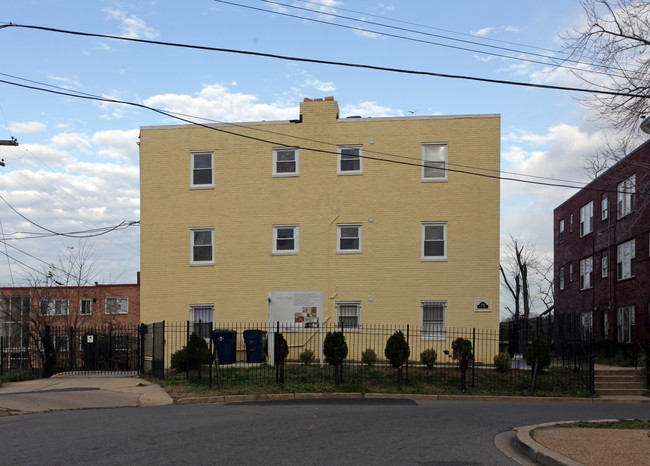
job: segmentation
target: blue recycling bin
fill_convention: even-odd
[[[236,331],[215,329],[211,333],[214,349],[218,356],[219,364],[222,365],[232,364],[236,362]]]
[[[246,347],[246,355],[248,363],[261,363],[265,362],[265,353],[264,349],[266,340],[266,331],[260,330],[254,330],[252,329],[243,331],[243,336]]]

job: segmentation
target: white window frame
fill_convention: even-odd
[[[635,182],[635,175],[632,175],[617,185],[617,220],[633,212],[635,207],[635,193],[636,189]]]
[[[428,300],[424,301],[421,301],[420,305],[421,323],[421,340],[438,341],[442,341],[446,340],[446,327],[447,305],[447,301],[437,300]],[[425,320],[425,306],[432,305],[441,306],[442,318],[433,319],[435,318],[428,319],[431,323],[427,324]],[[427,328],[427,325],[431,325],[431,329]]]
[[[572,234],[573,230],[573,214],[570,214],[570,228],[569,230]]]
[[[192,304],[190,307],[190,314],[189,319],[192,323],[192,331],[205,339],[209,339],[211,330],[213,329],[214,319],[214,304]]]
[[[273,225],[273,244],[272,255],[297,255],[299,252],[299,225],[293,224],[295,225]],[[277,245],[280,238],[278,238],[278,231],[282,229],[292,229],[293,233],[294,249],[278,249]]]
[[[601,278],[607,278],[608,276],[608,254],[605,252],[603,252],[601,258]]]
[[[587,235],[593,232],[593,200],[580,208],[580,236],[582,237]]]
[[[336,302],[336,325],[337,329],[341,329],[341,324],[343,321],[343,330],[348,332],[353,331],[361,331],[361,301],[345,301],[343,302]],[[346,310],[348,309],[352,309],[355,315],[341,315],[342,307]],[[356,323],[353,325],[347,325],[345,319],[349,319],[347,318],[354,319]]]
[[[593,255],[580,261],[580,289],[582,290],[589,289],[593,287]]]
[[[582,327],[584,340],[588,341],[593,332],[593,316],[592,312],[588,311],[586,312],[582,312],[580,316],[581,324]]]
[[[423,222],[421,229],[422,233],[421,246],[421,261],[446,261],[448,258],[447,251],[448,253],[448,246],[447,223],[445,222]],[[426,235],[426,231],[427,227],[437,227],[440,226],[443,228],[443,246],[444,252],[442,256],[425,256]]]
[[[601,221],[607,220],[608,216],[608,199],[606,194],[603,194],[601,198]]]
[[[299,176],[300,170],[300,158],[299,149],[290,147],[285,148],[277,148],[273,149],[273,156],[272,177],[292,177]],[[278,161],[278,154],[282,152],[288,152],[290,151],[294,153],[294,158],[293,162],[282,161]],[[281,164],[289,164],[293,163],[294,171],[278,171],[278,166]]]
[[[573,267],[571,262],[569,265],[569,282],[571,283],[573,280]]]
[[[621,343],[631,343],[635,337],[634,333],[635,317],[635,306],[626,306],[617,308],[617,341]]]
[[[607,339],[609,335],[609,324],[608,311],[603,311],[603,315],[602,313],[603,319],[603,336],[606,340]]]
[[[617,245],[617,279],[620,280],[631,278],[635,276],[635,239]]]
[[[215,242],[214,227],[204,227],[200,228],[190,228],[190,266],[210,266],[214,265],[215,261]],[[195,260],[195,247],[210,247],[211,251],[211,255],[209,260]],[[195,245],[195,233],[202,233],[210,232],[210,245]]]
[[[214,189],[215,184],[214,183],[214,152],[208,151],[198,151],[194,152],[191,152],[190,163],[190,189]],[[195,157],[197,156],[210,155],[210,177],[211,179],[210,183],[194,183],[194,176],[195,170],[208,170],[205,168],[195,168]]]
[[[563,218],[559,223],[559,242],[562,243],[564,242],[565,232],[565,223]]]
[[[40,300],[40,314],[50,316],[62,316],[69,315],[69,299],[48,299],[46,300]],[[44,312],[45,308],[48,311]]]
[[[82,316],[88,316],[92,315],[92,299],[88,298],[82,298],[80,301],[79,314]],[[85,311],[84,313],[84,304],[86,303],[88,308],[86,313]]]
[[[448,143],[424,143],[422,146],[422,182],[448,182]],[[431,160],[427,159],[427,148],[431,147],[435,146],[442,149],[443,153],[443,161],[437,160]],[[443,171],[443,176],[427,176],[426,171],[427,168],[431,168]],[[442,167],[435,165],[433,165],[442,163]],[[427,166],[427,162],[431,163],[432,165]]]
[[[564,290],[565,285],[564,272],[565,272],[564,267],[560,267],[559,272],[559,288],[560,290]]]
[[[360,254],[362,251],[362,224],[337,224],[337,254]],[[342,239],[358,239],[358,248],[342,248]],[[342,230],[347,228],[357,228],[357,237],[342,237]]]
[[[128,297],[105,297],[105,315],[124,315],[128,314]]]
[[[363,175],[363,145],[347,145],[337,147],[337,175]],[[342,166],[343,158],[343,150],[358,150],[358,156],[359,168],[355,170],[344,170]]]

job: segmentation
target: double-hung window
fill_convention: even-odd
[[[214,228],[192,228],[190,231],[190,265],[197,266],[210,265],[214,265]]]
[[[42,300],[40,303],[41,311],[41,315],[54,316],[65,315],[69,315],[69,301],[66,299],[53,299],[49,300]]]
[[[337,252],[341,254],[345,254],[362,253],[362,229],[361,225],[354,224],[337,225]]]
[[[580,289],[582,290],[591,288],[593,284],[593,257],[589,257],[580,261]]]
[[[90,299],[81,299],[80,304],[80,315],[85,316],[90,316],[92,311],[92,300]]]
[[[278,177],[299,176],[299,149],[294,148],[273,149],[273,169],[272,176]]]
[[[113,315],[128,314],[128,297],[107,297],[105,300],[105,314]]]
[[[624,307],[617,308],[617,341],[620,343],[630,343],[633,341],[635,320],[635,310],[634,306],[628,306]]]
[[[564,220],[562,218],[559,223],[559,242],[562,243],[564,242],[565,226]]]
[[[190,305],[190,320],[193,325],[193,332],[197,334],[201,338],[210,338],[214,317],[214,305],[210,304],[203,304],[199,305]]]
[[[617,185],[617,218],[620,218],[632,212],[635,206],[635,175],[633,175]]]
[[[602,254],[601,261],[601,278],[607,278],[608,276],[608,257],[607,252],[603,252]]]
[[[560,290],[564,290],[565,284],[564,274],[565,270],[563,266],[559,270],[559,288]]]
[[[448,148],[447,144],[422,144],[422,160],[423,164],[422,173],[422,181],[429,182],[448,181],[447,170]]]
[[[361,302],[336,302],[337,320],[336,322],[337,328],[343,327],[344,331],[356,330],[360,330],[361,326]]]
[[[629,278],[635,276],[635,239],[619,244],[617,247],[617,276],[618,280]]]
[[[338,168],[337,175],[359,175],[363,173],[363,169],[362,146],[343,146],[338,148]]]
[[[422,223],[422,260],[426,261],[447,260],[447,223],[430,223]]]
[[[299,227],[296,225],[277,225],[273,227],[273,255],[293,255],[298,254],[299,248]]]
[[[426,340],[444,340],[446,337],[446,308],[447,306],[445,301],[423,301],[421,304],[422,326],[421,335],[421,339]]]
[[[580,208],[580,236],[584,236],[591,233],[593,230],[593,201],[590,201],[589,203]]]
[[[214,188],[214,154],[211,152],[193,152],[191,155],[191,174],[190,187],[196,189],[205,189]]]
[[[607,220],[608,216],[608,199],[606,194],[601,195],[601,221]]]

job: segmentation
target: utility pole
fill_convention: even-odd
[[[19,144],[17,140],[13,137],[12,136],[10,140],[0,140],[0,146],[18,146]],[[5,165],[4,159],[0,159],[0,166],[4,167]]]

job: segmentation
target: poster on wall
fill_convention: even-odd
[[[323,320],[323,292],[315,291],[317,292],[271,292],[268,297],[269,303],[269,323],[275,326],[278,322],[283,331],[290,331],[311,330],[320,328]]]

